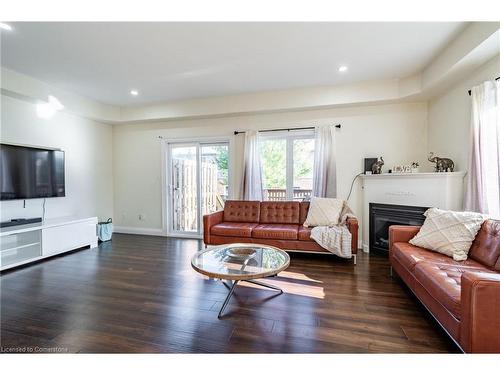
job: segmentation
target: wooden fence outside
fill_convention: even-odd
[[[192,160],[177,159],[173,161],[172,180],[174,197],[173,224],[173,229],[179,231],[197,231],[197,166],[196,162]],[[211,163],[202,163],[201,172],[201,177],[202,215],[209,213],[214,212],[223,208],[225,197],[224,192],[226,188],[218,183],[217,165]]]

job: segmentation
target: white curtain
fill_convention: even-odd
[[[465,209],[486,214],[493,218],[500,218],[500,81],[487,81],[480,85],[472,88],[471,143],[468,177],[465,198]]]
[[[323,125],[315,128],[315,148],[314,159],[313,182],[313,188],[312,195],[316,197],[330,197],[335,198],[337,194],[336,187],[337,182],[336,177],[335,146],[335,125]]]
[[[244,162],[243,185],[243,200],[256,200],[263,201],[263,191],[262,176],[260,155],[259,148],[259,136],[257,131],[247,131],[245,135]]]

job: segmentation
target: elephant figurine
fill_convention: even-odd
[[[441,158],[436,156],[435,157],[433,152],[432,151],[429,155],[428,160],[431,162],[435,163],[435,171],[438,172],[453,172],[454,168],[454,163],[451,159],[447,158]]]
[[[381,170],[383,165],[384,165],[384,161],[382,157],[379,157],[377,161],[372,165],[372,173],[375,174],[381,174]]]

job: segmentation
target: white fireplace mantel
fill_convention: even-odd
[[[410,206],[433,207],[452,210],[462,210],[463,190],[465,172],[450,172],[438,173],[434,172],[432,173],[387,173],[375,175],[362,175],[363,202],[362,235],[363,250],[367,252],[369,248],[369,203],[393,204]]]

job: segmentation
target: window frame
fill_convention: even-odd
[[[286,172],[286,201],[293,201],[294,191],[294,170],[293,147],[295,140],[306,139],[315,139],[315,135],[314,128],[310,130],[304,130],[296,131],[290,130],[271,132],[261,132],[259,135],[260,141],[273,140],[273,139],[286,140],[285,158]],[[266,190],[265,185],[262,190]],[[261,168],[263,164],[261,160]]]

